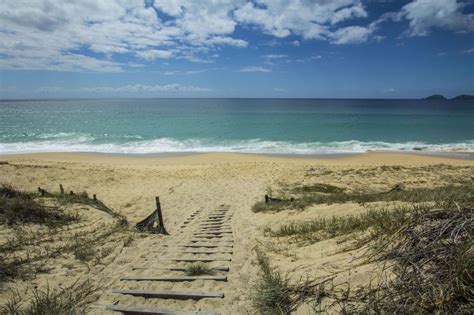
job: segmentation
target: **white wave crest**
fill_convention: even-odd
[[[64,136],[57,139],[24,142],[6,143],[0,143],[0,154],[48,152],[91,152],[125,154],[143,154],[189,152],[232,152],[278,154],[323,154],[346,153],[358,153],[381,150],[386,151],[412,151],[417,150],[443,152],[474,152],[474,140],[457,143],[431,144],[420,142],[390,143],[386,142],[362,142],[357,140],[333,142],[324,142],[298,143],[282,141],[270,141],[258,139],[235,141],[223,141],[219,142],[208,140],[191,139],[185,140],[179,140],[168,138],[162,138],[151,140],[130,141],[123,143],[92,143],[93,138],[83,135],[72,139]]]

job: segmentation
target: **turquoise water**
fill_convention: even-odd
[[[227,99],[96,99],[92,100],[46,100],[0,101],[0,153],[74,151],[137,154],[171,152],[239,152],[262,153],[303,154],[358,152],[370,150],[412,150],[416,148],[431,151],[450,151],[455,150],[474,151],[474,101],[386,100]]]

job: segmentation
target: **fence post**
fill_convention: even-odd
[[[163,219],[161,206],[160,201],[158,196],[156,197],[155,197],[158,216],[160,229],[162,230],[163,234],[168,234],[164,226],[164,222]]]
[[[96,201],[97,201],[97,199],[96,194],[93,194],[93,200]]]
[[[269,197],[266,193],[265,195],[265,203],[268,203],[269,201]]]
[[[61,183],[60,186],[59,184],[61,194],[64,194],[64,189]]]

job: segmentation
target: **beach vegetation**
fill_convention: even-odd
[[[416,205],[409,205],[399,206],[392,208],[370,209],[363,213],[344,216],[333,216],[329,218],[321,217],[309,221],[297,222],[291,222],[283,225],[275,230],[267,231],[267,235],[278,237],[287,237],[292,236],[297,240],[314,241],[318,241],[348,234],[356,232],[365,231],[370,228],[376,231],[385,231],[399,228],[406,220],[410,219],[408,213],[414,211],[427,211],[428,205]]]
[[[0,313],[4,314],[19,315],[44,315],[85,314],[87,305],[95,299],[95,293],[100,289],[92,285],[90,281],[76,282],[65,288],[50,289],[49,285],[43,289],[34,287],[32,290],[32,300],[27,304],[23,299],[24,294],[19,294],[21,293],[13,289],[10,299],[4,305],[0,307]]]
[[[43,224],[51,227],[55,227],[79,221],[79,218],[75,215],[71,215],[59,210],[58,207],[49,207],[40,202],[32,197],[32,194],[19,190],[7,185],[3,185],[0,189],[0,224],[12,225],[29,223],[32,224]]]
[[[254,287],[252,293],[252,299],[254,307],[262,314],[290,314],[296,310],[300,305],[309,301],[320,301],[325,295],[325,285],[329,280],[320,281],[305,279],[295,280],[291,273],[283,274],[276,268],[271,266],[269,259],[264,252],[257,249],[257,261],[260,268],[260,274]]]
[[[315,183],[317,184],[307,185],[302,185],[291,188],[291,192],[296,194],[303,193],[340,193],[344,191],[344,188],[341,188],[333,185],[320,183]]]
[[[362,203],[378,201],[398,201],[393,204],[376,205],[362,213],[342,216],[323,217],[301,222],[292,222],[264,231],[267,236],[284,238],[311,243],[326,239],[351,235],[351,250],[364,248],[363,263],[378,263],[378,280],[367,285],[356,287],[347,282],[325,290],[325,295],[329,302],[325,303],[326,307],[335,309],[344,314],[468,314],[474,307],[474,197],[472,181],[466,181],[459,185],[450,185],[428,188],[417,188],[407,189],[399,184],[386,192],[359,194],[343,193],[339,200]],[[361,233],[356,237],[352,237],[355,233]],[[338,198],[330,197],[333,202]]]
[[[353,203],[364,204],[374,202],[391,202],[396,201],[412,203],[429,202],[433,201],[440,203],[461,202],[474,198],[474,182],[471,180],[454,185],[449,185],[433,187],[404,189],[401,185],[395,185],[391,190],[380,192],[353,192],[337,191],[333,193],[322,194],[320,193],[306,193],[296,198],[292,201],[286,200],[279,202],[272,202],[266,203],[263,201],[255,203],[251,209],[255,212],[276,212],[291,209],[303,209],[312,205],[317,204]]]
[[[376,285],[349,291],[343,297],[339,296],[335,300],[344,313],[371,314],[467,314],[471,312],[474,306],[474,237],[474,209],[461,207],[457,209],[447,209],[428,211],[411,215],[396,231],[392,230],[379,236],[370,246],[371,250],[368,260],[377,261],[390,261],[381,272],[383,280]]]
[[[209,275],[213,275],[215,274],[215,270],[212,269],[203,263],[194,263],[196,264],[192,264],[187,267],[185,272],[187,276],[194,276]]]

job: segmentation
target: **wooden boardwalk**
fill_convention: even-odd
[[[177,234],[168,236],[158,244],[148,251],[148,254],[142,256],[142,264],[131,267],[128,273],[119,277],[120,283],[125,284],[125,287],[113,287],[110,292],[118,296],[132,296],[135,303],[130,303],[128,298],[126,303],[115,302],[105,305],[105,310],[120,312],[124,314],[194,314],[199,315],[218,314],[211,309],[202,311],[200,307],[196,309],[172,309],[157,307],[149,307],[141,302],[140,298],[155,299],[166,301],[175,300],[202,300],[206,299],[221,300],[225,297],[225,284],[228,280],[226,273],[229,273],[233,252],[232,214],[228,206],[222,205],[218,209],[204,213],[196,211],[185,220]],[[224,283],[220,285],[202,286],[208,288],[219,288],[216,290],[203,291],[185,290],[170,290],[170,283],[192,283],[190,282],[208,283]],[[202,274],[196,273],[195,268],[203,270]],[[141,282],[148,285],[140,286]],[[153,282],[156,286],[150,286]],[[158,287],[163,284],[162,289]]]

